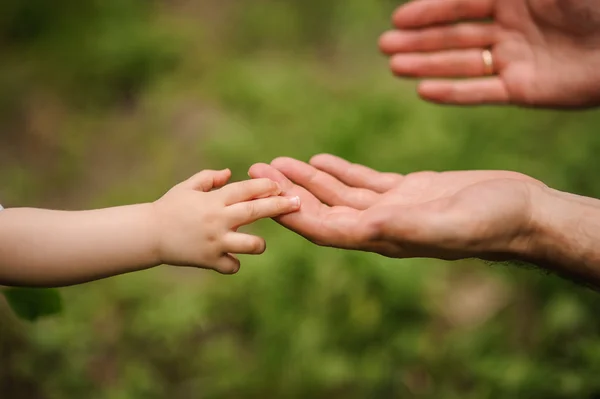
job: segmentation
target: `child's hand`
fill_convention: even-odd
[[[157,232],[156,254],[161,263],[182,266],[193,266],[215,270],[224,274],[234,274],[239,270],[240,262],[233,254],[262,254],[266,248],[264,238],[236,232],[238,228],[263,218],[270,218],[298,210],[301,204],[298,197],[291,198],[280,196],[281,190],[278,184],[268,179],[249,180],[235,183],[225,186],[231,175],[229,170],[218,171],[204,170],[173,188],[153,205]]]

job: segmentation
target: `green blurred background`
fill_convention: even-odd
[[[204,168],[232,168],[236,180],[244,179],[249,165],[283,155],[304,159],[325,151],[386,171],[474,169],[510,169],[527,173],[559,189],[600,197],[598,112],[551,112],[492,107],[468,108],[438,107],[419,101],[412,82],[393,79],[377,47],[377,36],[389,27],[390,13],[400,2],[389,0],[145,0],[2,0],[0,8],[0,200],[6,206],[31,206],[66,209],[101,207],[154,200],[179,181]],[[243,257],[241,273],[227,277],[199,270],[164,267],[61,290],[65,308],[62,314],[33,323],[18,320],[4,302],[0,302],[0,397],[5,398],[401,398],[600,398],[600,303],[596,294],[540,272],[472,261],[390,260],[379,256],[317,247],[268,220],[251,228],[266,237],[269,248],[262,257]]]

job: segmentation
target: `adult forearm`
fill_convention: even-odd
[[[579,282],[600,289],[600,200],[579,196],[550,189],[544,189],[536,202],[532,222],[535,227],[528,256],[531,260],[540,265]]]
[[[155,251],[155,235],[156,227],[152,225],[152,205],[144,204],[89,211],[67,212],[26,208],[8,209],[0,212],[0,284],[9,285],[42,286],[60,286],[74,284],[151,267],[159,263]]]

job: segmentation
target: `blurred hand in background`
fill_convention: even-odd
[[[400,6],[392,16],[395,29],[382,35],[380,41],[381,50],[390,56],[390,68],[397,76],[423,79],[417,91],[426,100],[438,103],[465,105],[490,104],[510,104],[539,107],[591,107],[600,103],[600,31],[600,2],[593,0],[416,0]]]

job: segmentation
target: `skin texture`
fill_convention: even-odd
[[[590,51],[600,48],[600,0],[414,0],[399,7],[393,15],[394,29],[383,34],[380,39],[380,49],[390,56],[390,68],[396,76],[421,79],[418,90],[423,99],[435,103],[461,105],[510,104],[528,107],[561,108],[589,108],[600,104],[600,51]],[[491,48],[495,67],[495,76],[485,76],[481,50]]]
[[[322,154],[312,158],[309,164],[290,158],[277,158],[270,164],[254,164],[248,173],[255,178],[269,178],[279,183],[285,195],[299,196],[303,204],[301,211],[276,218],[277,222],[319,245],[373,252],[396,258],[426,257],[453,260],[475,257],[490,260],[521,260],[530,261],[559,273],[585,280],[593,284],[600,282],[600,258],[593,246],[600,234],[600,227],[592,222],[600,216],[600,201],[559,192],[528,176],[510,171],[421,172],[405,175],[378,172],[361,165],[352,164],[332,155]],[[578,236],[584,230],[586,238]]]
[[[249,180],[226,185],[231,175],[229,170],[216,171],[205,170],[174,187],[160,199],[150,203],[96,210],[71,212],[23,208],[6,209],[0,212],[0,284],[24,286],[62,286],[76,284],[165,264],[211,269],[224,274],[234,274],[240,269],[240,262],[233,254],[261,254],[266,250],[265,241],[260,237],[237,232],[238,228],[260,219],[277,216],[300,209],[299,199],[281,196],[281,188],[269,179]]]

